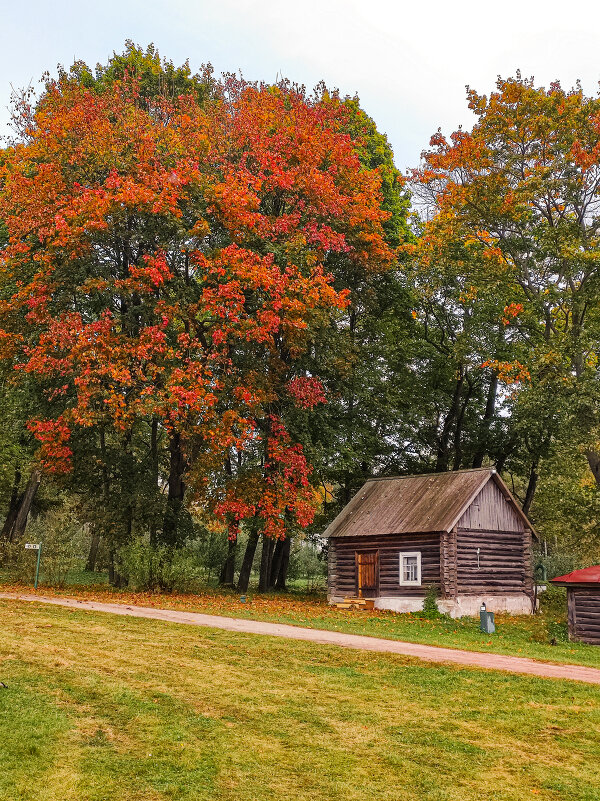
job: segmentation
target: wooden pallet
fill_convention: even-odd
[[[345,597],[343,602],[337,603],[334,606],[339,609],[350,609],[362,611],[369,611],[374,609],[374,600],[370,599],[355,597]]]

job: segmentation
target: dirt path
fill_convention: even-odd
[[[592,684],[600,684],[600,669],[575,665],[546,663],[527,658],[461,650],[309,628],[215,615],[98,602],[59,597],[51,597],[14,593],[0,593],[0,599],[28,601],[120,615],[145,618],[251,634],[275,636],[368,651],[392,653],[414,657],[427,661],[503,671],[549,678],[580,681]]]

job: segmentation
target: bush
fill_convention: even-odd
[[[541,612],[547,616],[566,618],[567,605],[566,592],[565,588],[556,586],[549,584],[544,592],[539,593],[538,598]]]
[[[550,641],[555,643],[568,641],[568,627],[567,623],[552,621],[548,621],[547,628],[548,638]]]
[[[59,586],[64,584],[70,572],[84,569],[90,537],[78,518],[75,505],[67,500],[60,506],[54,508],[30,521],[28,525],[24,541],[3,545],[3,563],[8,564],[12,578],[27,583],[33,583],[37,551],[24,549],[25,542],[42,543],[42,551],[40,567],[40,582]]]
[[[437,603],[438,595],[439,595],[437,587],[434,585],[429,585],[426,589],[426,594],[423,603],[423,609],[422,616],[428,619],[433,619],[443,617],[443,614],[439,611]]]
[[[192,545],[177,550],[165,547],[152,547],[144,539],[139,539],[118,550],[119,571],[132,589],[138,590],[159,589],[170,592],[190,592],[203,583],[203,567]]]
[[[535,560],[536,570],[536,581],[541,582],[541,572],[537,567],[542,564],[546,569],[547,577],[548,580],[568,573],[581,567],[581,561],[577,556],[571,553],[560,552],[556,552],[544,556],[540,554]]]
[[[298,538],[292,541],[292,547],[288,572],[288,578],[292,580],[304,580],[306,584],[306,592],[313,592],[323,589],[326,582],[327,564],[321,557],[319,550],[313,543]]]

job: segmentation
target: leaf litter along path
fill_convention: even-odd
[[[0,599],[36,602],[92,611],[178,623],[258,635],[265,635],[338,646],[353,649],[410,656],[426,661],[531,675],[547,678],[579,681],[592,684],[600,684],[600,669],[578,665],[547,663],[528,658],[476,652],[338,632],[305,628],[297,626],[198,613],[92,601],[63,597],[54,597],[0,592]]]

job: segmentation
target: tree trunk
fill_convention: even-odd
[[[235,558],[237,546],[237,541],[239,533],[239,521],[231,521],[228,532],[228,553],[222,567],[219,579],[219,585],[234,587]],[[229,479],[233,476],[233,471],[230,453],[227,454],[224,465],[225,472]]]
[[[151,425],[151,439],[150,443],[151,463],[151,472],[153,491],[152,505],[153,507],[150,511],[150,516],[149,539],[151,547],[155,547],[157,543],[157,529],[156,502],[157,504],[156,494],[158,487],[159,470],[158,449],[158,420],[154,418]]]
[[[444,420],[441,433],[438,442],[436,465],[436,472],[444,472],[448,470],[449,462],[449,444],[451,433],[458,415],[460,406],[460,399],[464,380],[464,376],[462,370],[456,383],[449,411]]]
[[[240,572],[238,579],[238,590],[243,593],[247,592],[251,572],[259,537],[258,531],[251,531],[248,539]]]
[[[100,448],[102,464],[101,470],[102,478],[102,487],[104,504],[107,506],[110,492],[110,487],[108,469],[106,445],[106,440],[104,426],[100,430]]]
[[[272,537],[268,537],[263,533],[259,581],[258,592],[266,592],[269,588],[271,567],[275,542]]]
[[[269,588],[274,588],[276,583],[281,565],[283,553],[284,540],[278,539],[276,542],[273,555],[269,579]]]
[[[280,567],[275,585],[276,590],[287,591],[286,583],[290,557],[291,543],[290,537],[288,535],[283,542],[283,547]]]
[[[488,451],[489,445],[489,437],[491,425],[494,416],[498,385],[498,371],[493,369],[488,390],[485,412],[484,413],[478,447],[473,459],[473,468],[480,468]]]
[[[523,506],[523,511],[525,515],[528,515],[533,501],[537,484],[538,478],[537,468],[539,460],[535,459],[532,464],[530,474],[530,476]]]
[[[586,452],[586,456],[588,461],[589,466],[594,477],[597,486],[600,487],[600,453],[591,449]]]
[[[85,568],[86,571],[90,572],[94,572],[96,568],[96,563],[99,546],[101,539],[101,532],[96,529],[92,535],[89,553]]]
[[[237,547],[237,533],[234,538],[230,533],[228,541],[228,549],[227,556],[223,564],[219,580],[219,584],[222,586],[234,587],[234,581],[235,559]]]
[[[507,442],[503,446],[494,464],[496,471],[500,474],[503,472],[505,464],[508,459],[515,451],[518,441],[514,435],[511,435]]]
[[[19,507],[23,496],[19,494],[19,490],[21,479],[21,472],[18,466],[15,469],[15,473],[6,520],[0,533],[0,540],[10,540]]]
[[[122,588],[127,586],[127,579],[119,573],[118,569],[115,565],[115,553],[112,549],[110,553],[108,576],[109,584],[117,588]]]
[[[101,461],[102,501],[103,503],[104,523],[105,527],[108,515],[110,491],[110,482],[108,470],[105,429],[101,426],[99,432],[99,440]],[[95,571],[98,552],[99,547],[102,536],[102,529],[96,526],[94,526],[90,548],[86,565],[86,570],[91,572]],[[110,564],[112,566],[112,551]]]
[[[462,437],[464,418],[468,404],[472,396],[473,390],[473,382],[467,377],[468,388],[463,401],[460,407],[460,411],[456,423],[454,438],[454,454],[453,469],[454,471],[459,470],[461,466],[463,453],[462,450]]]
[[[346,471],[342,492],[342,502],[343,506],[347,505],[350,501],[352,497],[351,479],[350,474]]]
[[[12,533],[9,539],[17,541],[24,535],[28,517],[33,501],[41,480],[41,470],[34,469],[30,477],[17,513]]]
[[[170,440],[170,469],[168,483],[168,495],[164,519],[161,544],[171,547],[176,547],[182,544],[182,536],[180,528],[180,521],[186,487],[183,478],[185,470],[185,461],[179,433],[172,433]]]
[[[122,444],[123,458],[122,468],[120,480],[122,518],[123,529],[119,544],[131,542],[133,528],[133,498],[136,487],[135,464],[132,449],[132,440],[133,432],[131,428],[124,435]]]

